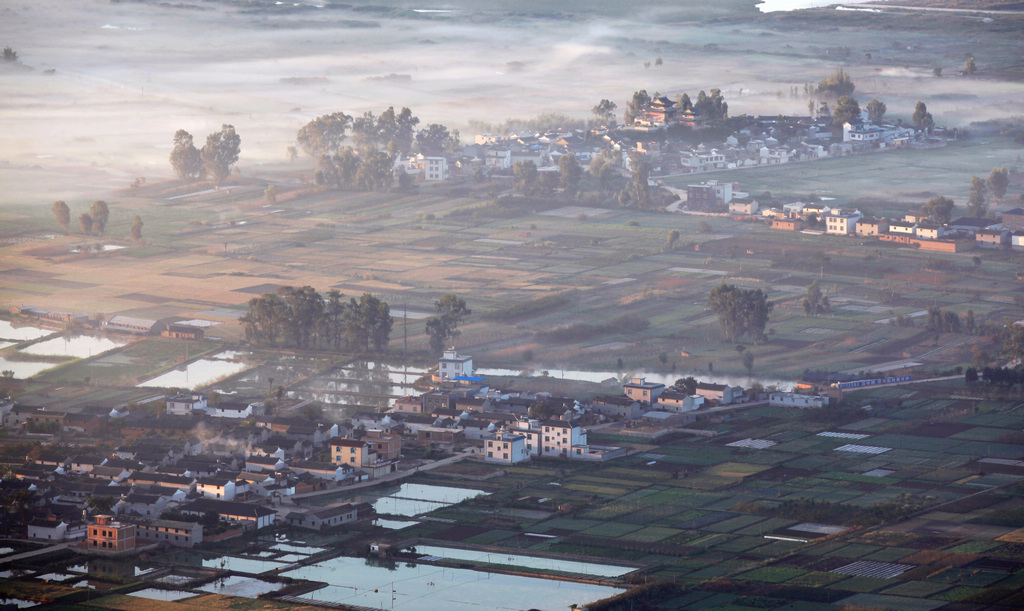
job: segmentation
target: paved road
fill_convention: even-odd
[[[55,552],[69,547],[76,544],[78,542],[69,542],[25,552],[4,557],[0,557],[0,565],[7,563],[14,562],[38,556]]]

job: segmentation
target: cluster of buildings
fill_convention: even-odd
[[[626,448],[589,443],[587,427],[614,420],[665,428],[691,423],[700,407],[748,402],[748,393],[738,386],[699,383],[691,394],[637,376],[622,385],[622,393],[599,395],[586,402],[539,393],[493,390],[485,377],[474,376],[472,357],[451,350],[443,353],[430,392],[398,399],[392,411],[359,413],[345,424],[268,414],[263,403],[243,400],[216,402],[198,392],[170,396],[158,418],[141,410],[85,408],[77,414],[18,405],[9,400],[0,405],[7,435],[19,435],[42,423],[68,434],[95,441],[116,437],[120,443],[111,453],[80,451],[56,444],[38,446],[25,457],[7,457],[0,466],[7,474],[0,481],[0,523],[8,536],[53,542],[70,542],[91,552],[119,554],[159,545],[183,547],[281,523],[318,530],[373,517],[373,506],[355,503],[306,508],[292,501],[299,495],[374,480],[396,472],[405,446],[450,450],[475,445],[483,462],[512,465],[540,457],[599,462],[626,454]],[[812,407],[781,398],[785,406]]]
[[[94,322],[87,314],[45,310],[32,305],[9,307],[9,313],[28,320],[35,324],[52,327],[92,328],[97,327],[109,332],[142,336],[150,336],[157,335],[174,339],[203,340],[206,328],[216,323],[203,320],[190,320],[179,317],[173,317],[157,320],[120,315],[116,315],[106,320]]]
[[[866,217],[857,209],[830,208],[827,204],[794,202],[778,208],[767,208],[758,212],[756,200],[749,200],[740,205],[730,205],[730,212],[740,215],[759,214],[770,220],[772,229],[787,231],[806,231],[812,222],[820,230],[823,223],[825,234],[874,238],[880,241],[910,245],[924,250],[948,252],[960,252],[976,248],[1004,248],[1024,249],[1024,209],[1016,208],[1003,212],[1000,219],[972,217],[962,217],[946,223],[938,223],[919,214],[908,214],[899,219],[877,218]]]

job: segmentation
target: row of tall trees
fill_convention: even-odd
[[[276,293],[267,293],[249,300],[248,311],[240,319],[247,340],[260,345],[303,348],[320,348],[338,351],[381,352],[388,346],[393,325],[389,304],[366,292],[358,299],[352,298],[346,301],[340,291],[332,290],[323,296],[310,285],[299,288],[281,286]]]
[[[82,232],[87,235],[93,234],[102,235],[105,231],[109,218],[109,206],[104,200],[95,200],[89,210],[80,214],[78,218]],[[72,213],[69,206],[62,200],[56,200],[51,208],[57,222],[65,234],[69,234]],[[137,242],[142,241],[142,229],[144,224],[140,216],[136,215],[130,230],[132,239]]]
[[[174,136],[174,144],[169,160],[177,176],[183,180],[197,180],[208,176],[220,183],[230,174],[232,166],[237,162],[240,152],[240,138],[232,125],[224,124],[221,129],[208,135],[205,145],[199,150],[194,144],[193,136],[184,129],[179,129]]]
[[[986,180],[976,176],[972,178],[968,192],[967,209],[968,215],[976,217],[986,217],[991,199],[1001,200],[1006,194],[1009,183],[1009,176],[1006,167],[997,167],[992,170]]]
[[[452,130],[441,124],[429,124],[417,131],[420,121],[407,106],[396,112],[393,106],[378,115],[369,110],[359,117],[353,117],[341,111],[320,116],[303,126],[296,135],[296,142],[307,154],[315,158],[318,166],[313,178],[317,184],[368,191],[388,190],[393,186],[395,162],[400,154],[416,151],[429,156],[457,150],[460,144],[458,130]]]
[[[95,200],[89,210],[80,214],[78,218],[82,232],[87,235],[95,234],[99,236],[103,234],[109,219],[109,205],[103,200]],[[62,200],[56,200],[51,208],[57,222],[65,233],[70,233],[71,211],[69,206]]]

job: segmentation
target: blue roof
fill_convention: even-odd
[[[484,381],[488,379],[487,377],[467,376],[458,376],[452,379],[456,380],[472,382],[480,382]]]

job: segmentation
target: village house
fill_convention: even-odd
[[[922,222],[918,224],[916,231],[916,236],[921,239],[926,240],[938,240],[950,235],[948,228],[944,225]]]
[[[733,186],[732,182],[720,183],[717,181],[709,181],[705,183],[689,185],[687,187],[687,208],[691,210],[706,210],[727,204],[733,200],[732,192]]]
[[[214,512],[218,514],[221,521],[232,523],[242,524],[248,529],[254,528],[258,530],[274,524],[278,512],[273,509],[260,505],[237,502],[202,498],[181,507],[181,512],[188,516],[202,517],[208,512]]]
[[[1024,230],[1024,208],[1018,207],[1003,212],[1001,216],[1001,224],[1002,228],[1012,231]]]
[[[770,228],[775,230],[790,231],[800,231],[803,227],[803,223],[802,219],[796,218],[772,218]]]
[[[510,432],[507,428],[503,427],[494,432],[483,436],[484,446],[484,458],[485,462],[501,464],[515,464],[529,460],[531,452],[527,447],[527,435],[519,432]]]
[[[464,376],[473,376],[473,363],[472,356],[466,355],[459,355],[455,349],[443,351],[443,356],[439,359],[438,376],[443,379],[452,379]]]
[[[376,444],[363,440],[337,438],[330,441],[332,463],[348,465],[355,469],[364,471],[373,479],[397,470],[397,460],[386,460],[379,455],[376,448]]]
[[[862,218],[857,221],[855,228],[856,235],[865,237],[877,236],[889,232],[889,222],[887,218]]]
[[[203,526],[197,522],[190,522],[140,517],[123,517],[122,522],[135,525],[135,539],[139,544],[164,543],[175,547],[190,548],[203,542]]]
[[[742,215],[752,215],[758,212],[758,203],[754,198],[746,197],[748,198],[735,199],[729,202],[729,212],[733,214]]]
[[[86,543],[90,552],[124,552],[134,550],[136,546],[136,524],[115,521],[112,515],[99,515],[94,517],[94,523],[88,526]]]
[[[692,411],[700,408],[704,403],[704,397],[697,395],[688,395],[685,393],[667,390],[658,397],[657,406],[671,413],[682,413]]]
[[[950,229],[974,236],[977,231],[985,229],[996,229],[1001,228],[1001,224],[991,219],[974,217],[962,217],[951,221],[947,224]]]
[[[715,402],[720,405],[728,405],[738,401],[744,398],[742,388],[737,386],[730,386],[723,384],[719,384],[699,382],[697,386],[696,394],[711,402]]]
[[[822,218],[826,221],[826,233],[833,235],[849,235],[854,233],[858,222],[862,215],[859,211],[854,210],[850,211],[846,210],[833,210]]]
[[[640,419],[644,411],[639,401],[626,396],[618,396],[601,395],[594,397],[591,403],[591,410],[598,414],[610,417],[615,417],[630,420]]]
[[[918,227],[917,222],[907,221],[893,221],[889,223],[889,231],[891,234],[916,235]]]
[[[655,403],[665,389],[665,385],[658,383],[648,383],[644,377],[634,377],[627,383],[623,384],[624,392],[626,396],[633,400],[642,402],[648,405]]]
[[[182,394],[176,395],[166,400],[166,413],[173,415],[186,416],[190,415],[194,412],[205,413],[208,406],[207,396],[202,393],[192,393],[190,394]]]
[[[286,517],[286,522],[290,525],[317,531],[324,530],[372,516],[374,513],[372,505],[365,503],[354,503],[348,502],[326,507],[307,510],[298,510],[290,512]]]
[[[234,480],[230,478],[216,477],[204,477],[197,480],[196,491],[206,498],[225,500],[229,501],[236,499],[236,485]]]
[[[395,400],[394,404],[393,411],[400,413],[419,414],[423,413],[423,402],[421,398],[417,396],[407,396]]]
[[[980,229],[975,232],[975,237],[978,247],[983,248],[998,248],[1002,246],[1009,246],[1011,243],[1011,235],[1010,231],[1003,229]]]

